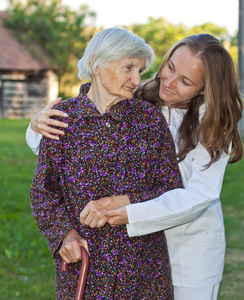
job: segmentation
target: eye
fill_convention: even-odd
[[[190,86],[191,84],[188,83],[188,81],[187,83],[183,77],[182,80],[181,80],[184,85],[186,86]]]
[[[128,72],[130,72],[132,70],[132,66],[130,65],[129,65],[125,67]]]
[[[168,61],[167,65],[169,70],[172,71],[174,70],[174,68],[170,61]]]

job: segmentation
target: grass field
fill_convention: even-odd
[[[30,209],[29,191],[34,173],[37,158],[28,147],[25,142],[25,131],[28,124],[28,120],[9,120],[1,119],[0,124],[0,300],[21,299],[33,299],[44,300],[55,299],[55,285],[54,262],[46,245],[46,240],[42,237],[37,228]],[[221,197],[222,201],[225,221],[227,244],[226,261],[223,280],[220,287],[219,300],[238,300],[243,299],[244,291],[244,214],[244,160],[236,164],[228,165]]]

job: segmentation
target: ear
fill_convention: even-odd
[[[94,53],[90,62],[90,64],[89,62],[93,75],[97,76],[99,73],[99,69],[97,66],[95,69],[93,68],[94,64],[94,61],[95,53]]]

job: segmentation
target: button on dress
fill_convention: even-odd
[[[170,163],[175,150],[171,135],[163,116],[152,104],[134,99],[126,99],[116,104],[106,113],[100,114],[93,103],[88,99],[87,94],[91,84],[83,84],[78,97],[64,101],[56,107],[69,115],[67,128],[64,136],[59,141],[43,138],[35,174],[30,192],[33,215],[42,234],[46,237],[49,248],[56,261],[56,293],[57,299],[74,299],[81,262],[70,264],[68,272],[61,272],[61,258],[58,253],[59,248],[65,236],[70,230],[75,229],[88,243],[90,255],[90,262],[84,295],[84,299],[172,299],[172,292],[171,273],[165,236],[163,231],[132,238],[127,236],[126,226],[120,226],[112,227],[106,224],[103,228],[91,228],[87,226],[82,226],[79,220],[79,214],[89,201],[99,199],[106,196],[128,194],[132,203],[136,203],[157,197],[168,190],[182,186],[180,175],[177,164]]]

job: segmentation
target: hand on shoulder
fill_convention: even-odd
[[[66,123],[49,118],[53,116],[63,117],[67,117],[69,116],[65,113],[61,111],[54,109],[53,108],[53,107],[61,102],[62,98],[61,97],[51,102],[45,107],[31,118],[31,129],[35,131],[37,133],[39,133],[48,138],[57,140],[59,139],[59,135],[64,135],[64,133],[62,130],[55,128],[58,127],[65,128],[69,125]]]

